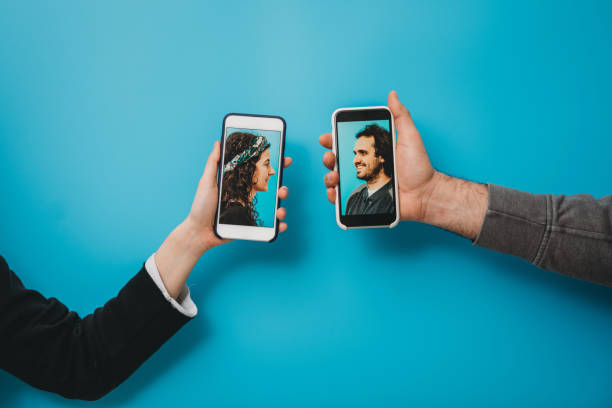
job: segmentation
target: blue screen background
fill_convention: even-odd
[[[342,204],[341,208],[342,214],[346,214],[346,204],[350,195],[357,187],[366,181],[357,178],[356,173],[356,169],[353,163],[354,155],[353,151],[357,133],[364,129],[368,124],[376,124],[390,132],[390,122],[387,120],[376,120],[374,121],[337,122],[338,132],[338,149],[341,160],[339,160],[340,188],[341,198]]]
[[[27,286],[59,299],[83,316],[115,295],[188,212],[207,157],[228,111],[277,114],[288,120],[286,153],[296,161],[284,174],[291,193],[287,202],[289,228],[273,244],[234,242],[204,254],[188,282],[200,312],[117,390],[95,404],[67,400],[32,388],[0,370],[2,407],[155,407],[159,406],[262,407],[428,407],[605,406],[612,405],[612,297],[609,289],[540,270],[524,261],[473,247],[470,241],[432,227],[404,221],[394,229],[340,231],[324,190],[319,134],[330,131],[330,116],[337,107],[385,105],[387,93],[395,88],[415,119],[435,167],[452,175],[541,193],[610,195],[611,185],[612,3],[597,1],[463,1],[247,2],[75,1],[56,2],[0,1],[0,251]]]
[[[235,132],[244,132],[251,133],[258,136],[264,136],[270,145],[270,163],[276,173],[268,179],[268,191],[264,192],[257,192],[256,197],[256,203],[255,207],[259,215],[259,219],[264,223],[260,226],[269,227],[274,227],[276,194],[276,189],[278,173],[278,162],[280,150],[280,139],[281,133],[276,131],[257,130],[251,129],[231,128],[227,128],[226,137]]]

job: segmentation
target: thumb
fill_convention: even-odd
[[[210,186],[217,184],[217,173],[220,156],[220,142],[216,141],[213,147],[213,149],[208,158],[206,163],[204,172],[201,181],[206,184]]]
[[[421,139],[408,110],[400,101],[398,97],[397,92],[393,90],[389,93],[388,100],[388,106],[393,115],[398,134],[398,143],[409,142],[414,142],[415,137],[419,140]]]

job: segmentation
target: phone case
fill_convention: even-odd
[[[221,146],[220,159],[217,171],[217,185],[219,185],[224,154],[225,123],[228,117],[234,115],[240,116],[255,117],[273,118],[281,120],[283,124],[283,135],[280,144],[280,167],[278,171],[279,186],[283,186],[284,162],[284,155],[287,124],[283,117],[272,115],[244,114],[242,113],[227,113],[222,121]],[[217,206],[217,210],[215,214],[214,228],[213,229],[215,234],[219,239],[223,239],[218,233],[217,226],[218,228],[218,210],[219,206]],[[277,239],[279,231],[279,224],[278,219],[275,223],[275,235],[268,241],[261,241],[270,243],[275,241]],[[280,200],[278,196],[278,192],[277,190],[276,199],[276,209],[280,208]],[[219,189],[218,196],[219,202],[221,198],[221,192]]]
[[[335,208],[337,225],[343,230],[363,228],[394,228],[399,222],[399,201],[397,175],[396,148],[396,140],[394,120],[393,115],[390,113],[391,123],[391,128],[393,152],[394,176],[394,186],[396,194],[395,204],[396,210],[396,216],[395,221],[388,225],[360,226],[347,226],[341,222],[340,213],[340,206],[339,202],[340,198],[339,191],[339,184],[335,188],[336,193]],[[390,112],[387,106],[372,106],[370,107],[364,107],[342,108],[336,109],[333,113],[331,118],[332,126],[332,146],[335,156],[338,157],[338,152],[336,128],[336,117],[339,112],[350,110],[361,110],[384,109]],[[334,168],[335,171],[339,171],[338,166],[338,161],[337,159]]]

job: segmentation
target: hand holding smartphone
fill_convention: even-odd
[[[395,131],[392,113],[386,106],[377,107],[343,108],[336,110],[332,116],[332,134],[333,148],[336,158],[335,170],[339,172],[339,181],[336,187],[336,217],[338,225],[344,229],[354,228],[395,227],[399,221],[399,211],[395,157]]]
[[[279,228],[276,211],[279,206],[278,190],[281,185],[284,159],[285,122],[281,117],[238,114],[229,114],[224,118],[221,142],[221,158],[218,177],[219,193],[217,213],[215,219],[215,233],[221,238],[251,240],[271,242],[276,238]]]

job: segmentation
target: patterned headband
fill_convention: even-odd
[[[262,152],[270,146],[265,137],[261,136],[256,136],[254,141],[252,145],[241,153],[233,157],[224,167],[224,173],[231,171],[239,165],[249,160]]]

